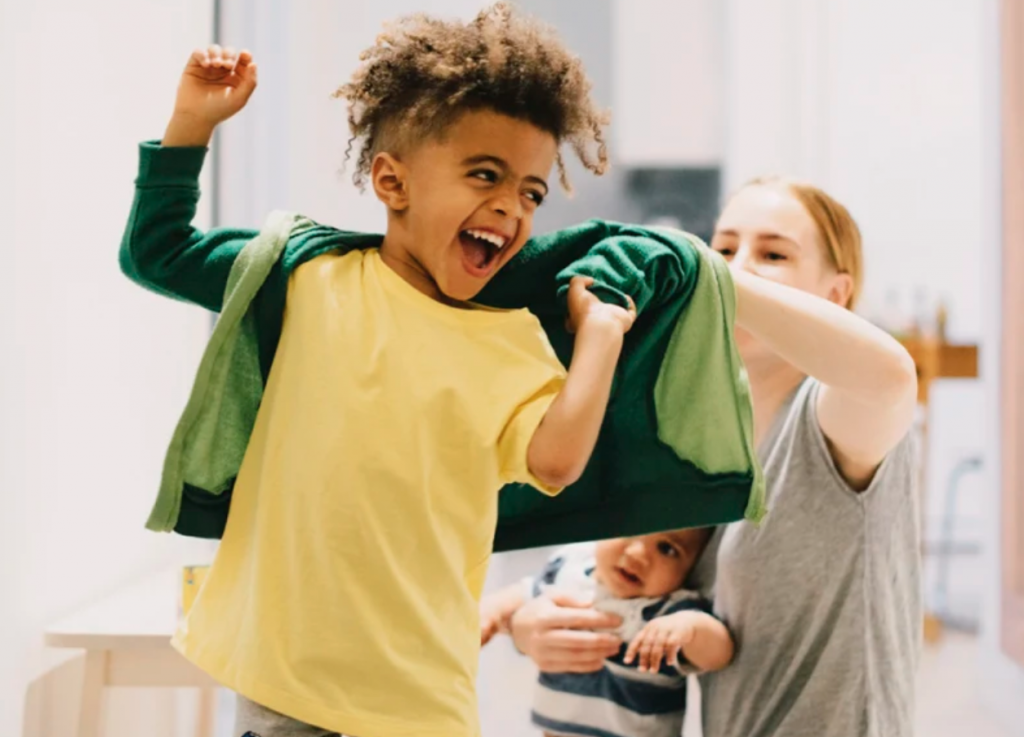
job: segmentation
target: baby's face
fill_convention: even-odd
[[[711,527],[661,533],[637,537],[612,539],[598,543],[596,553],[596,575],[599,581],[610,590],[613,595],[620,598],[657,597],[666,595],[682,587],[684,580],[706,544],[711,534]]]

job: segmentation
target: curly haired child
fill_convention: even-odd
[[[526,482],[551,495],[579,478],[595,446],[623,342],[636,310],[600,302],[582,278],[572,281],[567,304],[576,344],[568,371],[557,359],[537,319],[525,310],[484,309],[470,301],[528,240],[534,213],[546,197],[552,167],[565,179],[559,148],[568,144],[596,174],[606,168],[602,113],[595,109],[581,64],[548,29],[498,3],[467,24],[414,15],[397,21],[365,52],[355,77],[337,93],[349,102],[352,143],[361,145],[354,178],[372,189],[387,211],[387,229],[381,247],[320,254],[291,272],[281,336],[238,479],[220,549],[206,583],[174,641],[184,656],[240,695],[237,732],[268,736],[344,734],[362,737],[454,737],[479,733],[475,688],[479,643],[478,602],[492,546],[500,487]],[[256,87],[256,65],[250,53],[215,46],[193,53],[182,77],[172,118],[161,142],[143,144],[133,213],[121,252],[127,274],[162,292],[218,310],[234,258],[251,236],[228,228],[203,233],[193,227],[200,166],[215,127],[242,109]],[[333,229],[316,226],[291,237],[317,239]]]

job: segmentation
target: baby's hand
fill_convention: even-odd
[[[481,647],[487,645],[492,638],[500,632],[500,618],[492,616],[484,616],[482,615],[480,619],[481,640],[480,643]]]
[[[671,666],[679,666],[679,652],[694,640],[695,630],[693,612],[685,611],[653,619],[640,631],[629,645],[624,660],[629,665],[639,653],[638,671],[643,672],[658,672],[664,659]]]
[[[496,635],[505,631],[505,624],[502,613],[499,608],[490,606],[483,602],[480,608],[480,615],[481,647],[485,646]]]
[[[604,303],[587,288],[595,281],[588,277],[574,277],[570,283],[568,298],[569,317],[567,323],[567,329],[573,333],[579,332],[586,324],[607,324],[619,330],[624,334],[630,330],[636,318],[636,307],[629,297],[629,308],[625,309],[617,305]]]
[[[183,73],[179,86],[174,111],[175,115],[212,128],[231,117],[244,107],[257,85],[257,68],[249,51],[237,52],[233,49],[212,45],[207,48],[194,51]]]

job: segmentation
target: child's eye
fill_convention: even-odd
[[[676,548],[667,542],[660,542],[658,545],[658,549],[660,553],[668,557],[678,557],[679,554]]]
[[[545,198],[543,194],[539,192],[535,191],[528,191],[526,194],[527,198],[531,199],[535,204],[535,205],[539,206],[544,203]]]
[[[496,182],[498,179],[498,175],[496,171],[485,169],[471,171],[469,176],[483,180],[492,183]]]

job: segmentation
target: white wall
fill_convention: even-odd
[[[630,167],[715,166],[720,164],[724,146],[725,51],[724,6],[717,0],[615,0],[612,4],[612,37],[614,98],[612,138],[615,160]]]
[[[835,0],[724,0],[725,99],[724,188],[727,193],[752,177],[772,173],[787,174],[819,182],[825,181],[828,122],[824,101],[830,81],[825,56],[828,44],[826,14],[827,6]]]
[[[21,735],[22,722],[44,734],[68,734],[75,701],[47,701],[46,672],[70,655],[42,648],[44,626],[137,576],[188,553],[190,548],[142,529],[159,477],[161,454],[183,402],[209,322],[205,313],[145,293],[120,276],[117,246],[130,206],[138,140],[160,136],[172,105],[176,81],[192,47],[208,38],[209,0],[106,0],[102,7],[73,0],[39,0],[29,3],[4,2],[0,22],[2,66],[0,200],[6,226],[2,249],[5,264],[0,331],[0,560],[0,735]],[[175,725],[174,699],[146,694],[111,696],[110,733],[166,735]]]
[[[728,81],[726,164],[727,190],[760,173],[782,173],[807,178],[825,187],[849,206],[864,231],[867,267],[866,308],[878,308],[889,290],[899,291],[908,310],[915,290],[926,285],[930,301],[943,294],[950,298],[952,337],[975,340],[981,329],[980,262],[976,255],[981,233],[982,62],[985,57],[981,27],[984,3],[922,0],[767,0],[729,0],[727,17]]]

